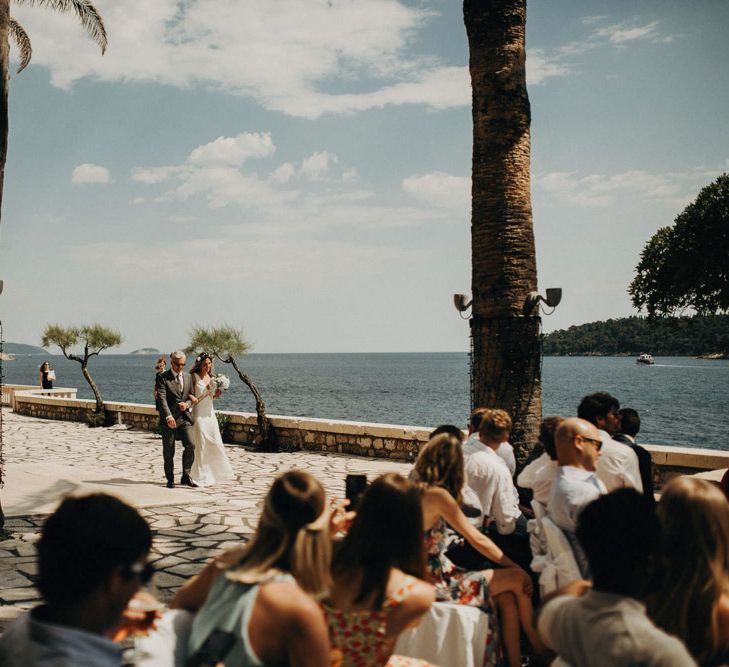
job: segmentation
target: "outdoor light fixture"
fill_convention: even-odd
[[[464,317],[463,313],[470,308],[472,304],[472,300],[468,298],[467,294],[454,294],[453,297],[455,307],[463,319],[467,319],[468,316]]]
[[[530,292],[527,296],[524,306],[524,315],[531,315],[533,312],[540,304],[541,301],[553,310],[547,312],[543,310],[542,312],[547,315],[551,314],[561,301],[562,295],[562,288],[546,288],[546,297],[541,295],[537,292]]]

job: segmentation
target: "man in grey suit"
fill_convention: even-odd
[[[190,477],[190,472],[194,459],[194,447],[191,437],[193,418],[190,410],[191,406],[197,403],[197,399],[191,393],[193,389],[191,375],[184,370],[186,358],[184,353],[177,351],[170,354],[171,369],[158,375],[156,379],[157,401],[160,417],[159,423],[163,442],[164,469],[168,488],[174,488],[174,464],[175,440],[180,439],[183,447],[182,464],[183,472],[180,483],[192,487],[197,486]]]

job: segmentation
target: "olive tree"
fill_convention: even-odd
[[[729,311],[729,174],[723,174],[715,181],[702,189],[694,202],[690,203],[676,218],[674,226],[660,228],[645,245],[636,272],[636,276],[628,289],[635,308],[645,310],[650,318],[683,314],[690,310],[699,315],[712,315]]]
[[[238,365],[237,358],[244,356],[251,350],[252,346],[245,339],[243,332],[227,325],[218,327],[207,328],[203,327],[194,327],[190,334],[190,343],[184,351],[189,354],[205,352],[222,362],[231,365],[243,383],[249,388],[255,400],[257,419],[260,436],[260,448],[266,450],[276,450],[276,433],[266,414],[265,403],[258,389],[253,381]]]
[[[97,386],[88,370],[88,363],[91,358],[100,354],[103,350],[120,345],[123,340],[119,332],[97,324],[74,327],[65,327],[57,324],[47,325],[43,334],[41,344],[44,348],[53,345],[58,346],[66,358],[80,363],[82,373],[90,387],[95,397],[96,403],[95,414],[104,415],[104,404]],[[82,351],[78,353],[73,353],[69,350],[80,347]]]

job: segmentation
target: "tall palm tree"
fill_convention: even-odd
[[[30,41],[26,32],[10,15],[9,0],[0,0],[0,163],[0,220],[1,215],[5,165],[7,156],[9,123],[8,114],[9,70],[9,37],[12,37],[19,49],[20,63],[17,72],[22,71],[30,61],[32,52]],[[89,35],[100,47],[103,55],[107,46],[107,37],[103,21],[94,6],[87,0],[15,0],[16,4],[43,5],[58,11],[74,11]]]
[[[533,309],[525,310],[526,296],[537,289],[536,260],[530,194],[530,107],[526,88],[525,61],[526,0],[464,0],[464,20],[469,42],[473,129],[472,184],[472,281],[473,405],[503,408],[510,412],[514,421],[512,440],[521,462],[536,441],[541,412],[541,321]]]

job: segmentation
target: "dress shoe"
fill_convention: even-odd
[[[167,484],[167,488],[175,488],[175,484],[174,481],[168,481]]]
[[[182,485],[186,485],[192,487],[198,487],[198,485],[188,476],[186,475],[181,478],[180,482]]]

